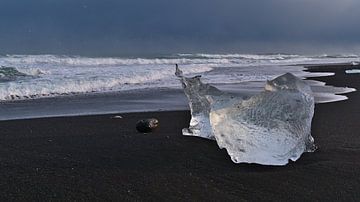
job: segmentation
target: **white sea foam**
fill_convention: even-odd
[[[0,99],[5,100],[44,97],[76,93],[95,92],[100,92],[116,90],[124,90],[140,88],[155,87],[164,87],[172,82],[166,81],[172,77],[172,72],[170,68],[160,68],[154,67],[149,69],[145,67],[133,67],[130,69],[124,68],[110,67],[97,69],[97,68],[74,68],[54,69],[41,70],[32,68],[28,69],[22,69],[19,71],[28,73],[30,75],[34,75],[39,76],[20,81],[4,82],[0,84]],[[187,74],[195,74],[205,72],[211,70],[211,68],[203,66],[194,67],[190,66],[187,69]]]
[[[250,81],[264,81],[286,72],[290,72],[299,77],[323,76],[328,74],[322,73],[308,73],[300,66],[292,66],[298,64],[314,64],[354,62],[359,61],[359,57],[355,55],[333,56],[308,56],[281,54],[256,55],[252,54],[180,54],[153,58],[135,58],[101,57],[96,58],[73,56],[41,55],[12,55],[0,56],[0,66],[13,68],[19,75],[12,76],[0,71],[0,100],[19,99],[63,95],[77,93],[98,92],[160,87],[169,87],[180,88],[179,84],[174,80],[173,67],[175,63],[179,64],[187,77],[199,74],[203,75],[204,81],[215,84],[226,83],[230,84]]]
[[[230,61],[224,58],[197,59],[191,58],[114,58],[110,57],[104,58],[75,57],[50,55],[9,55],[6,57],[2,57],[0,63],[6,66],[10,64],[23,64],[23,66],[44,65],[48,64],[49,65],[75,66],[94,66],[98,67],[105,66],[116,66],[139,65],[166,65],[178,63],[179,64],[210,64],[208,65],[217,64],[222,64],[231,63]]]
[[[349,70],[344,71],[348,74],[355,74],[360,73],[360,69],[352,69],[350,70]]]

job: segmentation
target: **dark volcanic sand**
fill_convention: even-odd
[[[313,122],[312,132],[319,149],[314,153],[306,153],[296,162],[283,167],[279,167],[243,164],[233,164],[225,150],[219,150],[216,142],[194,137],[181,136],[181,129],[187,126],[190,118],[189,111],[121,114],[123,119],[111,119],[111,115],[36,119],[28,120],[0,121],[0,200],[144,200],[158,201],[167,200],[238,201],[245,200],[256,201],[260,200],[343,201],[355,201],[360,199],[360,92],[349,93],[349,100],[341,102],[317,105]],[[354,68],[354,66],[333,66],[317,68],[313,67],[311,71],[335,71],[337,76],[316,78],[333,85],[354,87],[360,89],[360,74],[345,75],[344,68]],[[157,132],[145,135],[136,132],[135,124],[139,119],[157,117],[161,125]]]

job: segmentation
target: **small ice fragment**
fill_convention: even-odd
[[[110,118],[114,119],[122,119],[123,117],[119,115],[117,115]]]
[[[360,69],[351,69],[350,70],[346,70],[344,71],[348,74],[355,74],[360,73]]]
[[[352,61],[351,64],[352,65],[354,66],[359,65],[359,62]]]

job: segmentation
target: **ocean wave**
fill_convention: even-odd
[[[110,68],[103,68],[97,72],[92,72],[93,69],[79,68],[75,69],[71,68],[54,71],[51,71],[45,74],[41,69],[31,69],[26,70],[34,75],[42,75],[37,77],[19,82],[15,79],[7,82],[0,85],[0,100],[8,100],[25,99],[45,97],[52,97],[62,95],[69,95],[82,93],[115,91],[146,88],[153,87],[165,87],[174,86],[177,82],[173,80],[173,68],[165,68],[157,67],[150,68],[134,67],[130,69],[109,67]],[[191,75],[206,72],[212,70],[212,68],[205,66],[188,66],[186,69],[186,74]],[[20,73],[23,76],[28,76],[30,75]],[[17,71],[14,67],[13,71]]]
[[[43,55],[12,55],[0,56],[0,65],[5,66],[29,67],[56,66],[72,66],[77,67],[81,66],[90,67],[119,66],[150,65],[154,66],[163,65],[172,65],[176,64],[187,65],[207,65],[211,67],[230,66],[248,66],[280,64],[300,64],[309,62],[318,63],[347,62],[351,59],[359,61],[360,60],[360,56],[355,54],[329,55],[325,54],[321,55],[315,55],[311,56],[291,54],[204,54],[206,53],[188,54],[180,54],[170,57],[146,58],[130,58],[108,57],[95,57],[95,58],[75,56]]]
[[[3,63],[7,64],[12,63],[20,63],[24,65],[35,65],[33,64],[42,65],[60,65],[83,66],[114,66],[121,65],[119,66],[128,65],[163,65],[184,64],[206,64],[210,65],[215,64],[227,64],[232,62],[224,58],[201,59],[181,58],[114,58],[110,57],[102,58],[95,58],[72,56],[43,55],[8,55],[5,57],[0,58],[0,64]]]
[[[299,55],[279,54],[268,55],[250,54],[204,54],[200,53],[198,54],[179,54],[179,56],[196,57],[205,58],[209,58],[224,59],[222,58],[243,59],[262,60],[283,60],[289,58],[301,57]]]
[[[215,59],[229,58],[234,59],[236,58],[241,59],[262,60],[276,60],[297,59],[309,59],[328,58],[360,58],[360,56],[355,54],[336,54],[330,55],[326,54],[316,55],[308,55],[286,54],[216,54],[196,53],[197,54],[181,53],[183,54],[178,54],[179,57],[202,58]]]
[[[332,55],[324,54],[322,55],[316,56],[314,57],[323,58],[359,58],[360,56],[355,54],[338,54]]]
[[[19,78],[23,78],[27,76],[29,76],[28,75],[24,73],[17,70],[16,68],[12,67],[1,66],[0,69],[0,82],[3,82],[17,80]]]
[[[308,76],[300,66],[292,66],[299,64],[319,64],[353,62],[360,62],[358,55],[332,55],[309,56],[289,54],[208,54],[203,53],[189,54],[181,54],[150,58],[93,57],[68,56],[60,55],[8,55],[0,56],[0,100],[22,99],[53,96],[81,93],[98,92],[160,87],[179,87],[173,76],[173,68],[176,63],[180,65],[186,75],[191,76],[202,74],[207,83],[238,83],[248,81],[265,81],[286,72],[290,72],[300,76]]]

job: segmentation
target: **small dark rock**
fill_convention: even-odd
[[[141,120],[136,123],[136,128],[138,132],[144,133],[148,133],[152,132],[158,127],[159,123],[159,121],[158,120],[154,118],[149,118],[151,119],[145,119]]]

